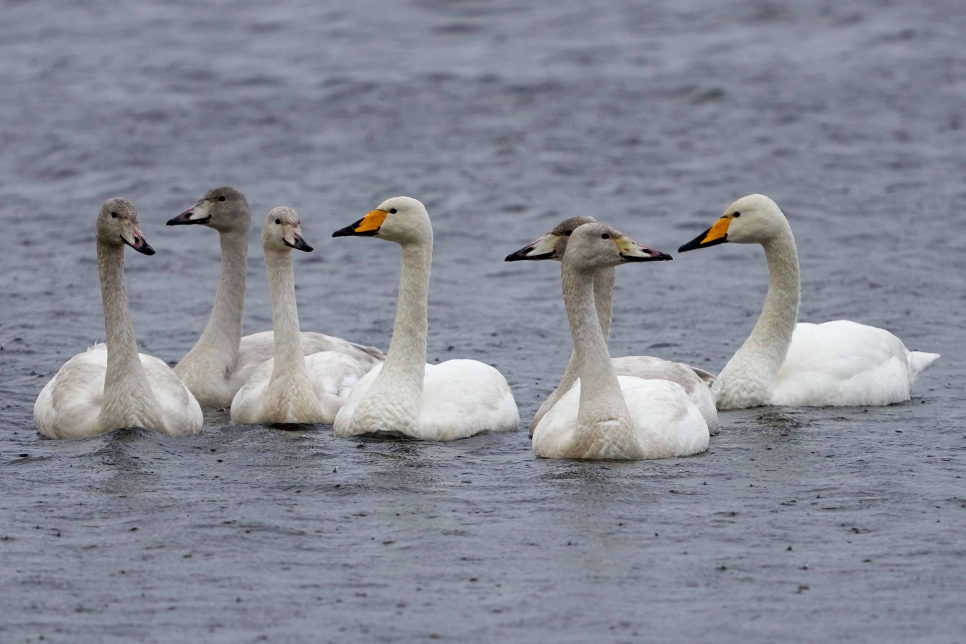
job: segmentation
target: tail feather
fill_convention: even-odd
[[[911,379],[914,383],[919,375],[934,362],[941,357],[941,354],[921,352],[914,351],[910,353],[910,367]]]

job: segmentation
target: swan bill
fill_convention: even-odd
[[[307,252],[311,252],[315,249],[312,246],[305,242],[301,235],[293,234],[294,240],[290,242],[289,240],[283,237],[283,243],[284,245],[293,249]]]
[[[135,227],[133,231],[133,240],[128,240],[123,234],[119,236],[123,243],[129,246],[138,252],[149,256],[154,255],[156,251],[146,242],[143,235],[138,227]]]
[[[559,236],[549,233],[534,241],[523,248],[515,252],[510,254],[505,258],[505,262],[509,262],[531,260],[547,260],[556,258],[556,245],[559,240]]]
[[[727,233],[731,218],[729,217],[721,217],[714,225],[692,240],[679,248],[677,252],[684,252],[700,248],[703,248],[728,242]]]
[[[621,257],[624,261],[631,262],[665,261],[669,261],[673,259],[671,255],[662,252],[642,245],[625,236],[622,236],[613,240],[618,249]]]
[[[377,209],[370,212],[364,217],[356,222],[333,233],[332,237],[353,236],[373,236],[377,235],[387,216],[388,212],[384,210]]]
[[[209,213],[210,204],[203,201],[199,202],[179,215],[167,221],[165,225],[172,226],[185,225],[206,224],[210,222],[211,217]]]

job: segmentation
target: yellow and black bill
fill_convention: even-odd
[[[548,260],[556,258],[556,247],[559,237],[552,233],[548,233],[519,250],[505,257],[505,261],[509,262],[529,260]]]
[[[350,225],[336,231],[332,235],[333,237],[352,236],[373,236],[377,235],[386,218],[388,212],[384,210],[376,209],[368,213],[365,217]]]
[[[727,233],[731,218],[727,216],[723,216],[712,226],[694,239],[678,248],[678,252],[684,252],[700,248],[708,247],[727,242]]]

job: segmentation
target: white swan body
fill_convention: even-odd
[[[637,378],[629,376],[617,376],[632,423],[636,440],[646,460],[688,456],[706,451],[709,446],[709,433],[707,423],[701,412],[680,385],[666,380]],[[580,381],[568,390],[543,418],[534,431],[532,447],[535,454],[547,458],[573,458],[569,449],[573,445],[579,411]],[[623,459],[619,444],[609,444],[605,440],[600,453],[592,457],[599,459]]]
[[[639,245],[607,226],[593,222],[574,229],[561,268],[564,297],[574,342],[574,350],[579,379],[540,420],[533,433],[533,451],[537,456],[551,458],[608,459],[634,460],[666,458],[696,454],[708,450],[710,435],[708,423],[687,392],[678,383],[662,379],[646,379],[617,375],[609,355],[595,304],[594,273],[629,261],[645,261],[670,257]]]
[[[269,212],[263,230],[263,242],[272,302],[275,339],[272,345],[274,357],[261,363],[235,395],[230,410],[232,422],[240,424],[271,423],[332,423],[352,389],[368,369],[353,357],[334,351],[325,351],[304,356],[305,341],[299,330],[291,249],[311,251],[312,247],[303,241],[298,214],[290,208],[278,207]]]
[[[222,255],[222,264],[220,281],[211,315],[203,333],[195,345],[174,369],[204,407],[228,407],[244,384],[248,382],[258,368],[274,356],[274,331],[266,331],[242,337],[242,319],[245,297],[249,228],[251,216],[248,202],[241,192],[228,186],[209,191],[196,205],[169,221],[167,225],[204,225],[219,231]],[[384,356],[380,350],[319,333],[301,332],[299,339],[305,356],[325,351],[333,351],[347,355],[368,369],[382,362]]]
[[[842,320],[817,325],[797,322],[800,293],[799,263],[794,238],[787,220],[775,202],[762,195],[750,195],[733,203],[715,225],[681,248],[681,252],[726,242],[759,243],[764,248],[769,268],[769,287],[763,310],[752,332],[713,383],[719,409],[734,409],[770,405],[807,406],[862,406],[885,405],[910,400],[913,386],[921,372],[939,358],[939,354],[909,351],[898,338],[886,330]]]
[[[445,441],[469,437],[482,431],[515,431],[519,426],[519,414],[507,381],[495,368],[473,360],[452,360],[436,365],[426,364],[427,304],[433,241],[432,226],[423,204],[409,197],[396,197],[386,201],[360,221],[337,232],[333,236],[374,236],[401,244],[402,267],[398,303],[391,344],[385,361],[362,378],[335,419],[334,427],[336,436],[373,435],[407,436],[421,439]]]
[[[617,376],[631,376],[643,379],[669,380],[682,386],[701,413],[712,436],[720,431],[717,416],[715,396],[709,385],[715,377],[708,372],[683,364],[648,356],[629,356],[611,359]],[[518,251],[507,256],[505,261],[542,260],[561,261],[565,254],[569,237],[577,227],[589,223],[598,223],[592,216],[577,216],[564,221],[547,234]],[[594,293],[595,305],[603,335],[607,339],[611,322],[615,280],[615,268],[607,267],[594,272]],[[541,405],[531,422],[530,429],[531,436],[543,417],[578,381],[576,354],[572,353],[564,374],[558,386]]]
[[[123,243],[143,253],[154,254],[153,250],[145,241],[139,228],[134,206],[124,199],[115,198],[107,201],[100,211],[96,231],[98,263],[108,343],[99,344],[70,359],[45,386],[34,404],[34,418],[38,431],[49,438],[64,439],[81,438],[127,427],[141,427],[171,435],[193,434],[201,430],[203,419],[200,405],[170,367],[158,358],[138,353],[123,278]]]

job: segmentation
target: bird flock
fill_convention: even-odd
[[[310,252],[296,210],[280,206],[267,213],[261,232],[271,297],[273,330],[242,336],[251,210],[244,195],[232,187],[211,189],[196,204],[166,223],[172,226],[206,226],[220,233],[221,275],[211,315],[199,340],[173,369],[160,359],[138,352],[124,282],[124,246],[149,256],[155,253],[141,232],[134,205],[116,197],[104,202],[95,222],[95,239],[107,339],[68,360],[38,394],[33,416],[40,435],[72,440],[132,426],[177,436],[201,432],[204,409],[229,408],[232,424],[333,424],[336,437],[387,436],[446,441],[469,437],[483,431],[518,431],[521,421],[511,388],[497,368],[465,358],[430,365],[426,362],[428,297],[434,233],[425,205],[409,197],[391,197],[357,221],[334,232],[333,237],[372,237],[401,246],[401,269],[397,310],[388,352],[299,328],[292,251]],[[790,224],[773,199],[754,194],[735,201],[712,226],[678,249],[681,253],[727,243],[762,245],[769,268],[769,286],[762,312],[752,332],[719,374],[650,356],[610,357],[608,346],[617,265],[672,260],[670,255],[643,245],[589,215],[568,219],[540,238],[506,257],[506,262],[552,260],[560,262],[562,292],[573,340],[573,353],[558,387],[541,405],[530,423],[533,453],[544,458],[636,460],[678,457],[702,453],[719,429],[718,410],[765,406],[875,406],[907,401],[918,375],[941,356],[908,350],[900,339],[885,330],[844,320],[815,324],[799,322],[800,284],[798,254]]]

